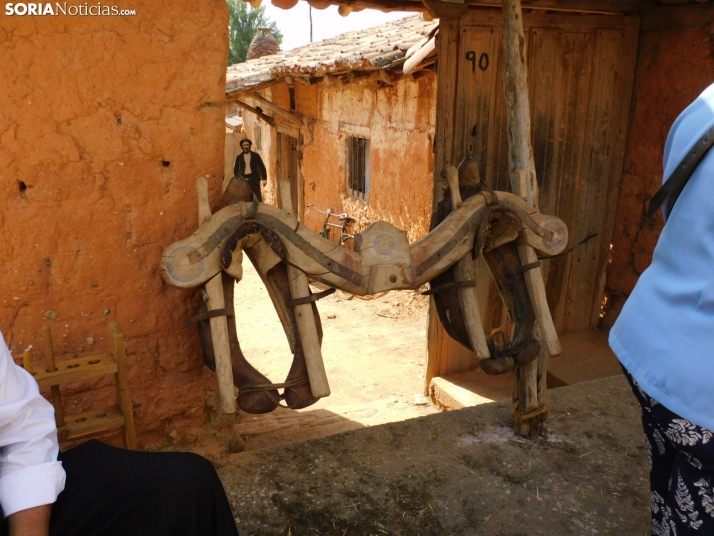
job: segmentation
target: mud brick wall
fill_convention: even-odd
[[[314,203],[322,209],[332,208],[337,213],[345,212],[357,221],[351,232],[359,232],[372,222],[386,221],[405,231],[412,242],[428,234],[433,193],[434,141],[436,98],[436,76],[432,73],[414,79],[406,76],[388,87],[372,78],[345,85],[296,85],[296,111],[313,120],[313,142],[305,148],[300,165],[303,176],[304,207]],[[370,159],[370,190],[367,203],[347,193],[347,139],[353,126],[368,132]],[[263,201],[274,204],[276,199],[274,135],[263,122],[262,156],[268,170],[268,182]],[[286,84],[280,83],[263,92],[266,97],[286,109],[291,105]],[[324,216],[313,210],[303,219],[314,231],[321,231]],[[247,137],[255,138],[255,125],[259,122],[252,113],[243,115]]]
[[[661,214],[646,220],[645,213],[649,200],[660,187],[662,180],[662,156],[667,135],[672,124],[683,109],[714,81],[714,52],[710,26],[673,28],[677,21],[676,17],[671,20],[667,29],[644,19],[638,62],[638,68],[625,164],[621,185],[613,238],[612,258],[607,283],[609,291],[616,295],[628,295],[634,287],[640,274],[648,267],[663,224]]]
[[[45,322],[52,326],[58,359],[108,351],[107,322],[117,320],[125,331],[128,351],[135,354],[129,366],[140,444],[148,444],[164,437],[191,439],[196,424],[204,421],[206,392],[215,388],[215,379],[203,367],[194,326],[183,328],[183,320],[195,312],[196,294],[167,288],[158,268],[163,247],[192,233],[197,226],[195,177],[206,176],[216,194],[223,179],[224,120],[223,115],[228,16],[225,0],[184,0],[178,1],[128,0],[119,8],[136,10],[136,16],[0,16],[0,57],[2,61],[0,92],[0,252],[0,329],[19,363],[23,349],[33,344],[32,356],[38,365],[43,365],[41,327]],[[68,414],[115,402],[113,382],[101,379],[64,389]]]

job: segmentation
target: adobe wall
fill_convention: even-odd
[[[357,221],[355,232],[376,221],[384,220],[407,232],[411,242],[428,233],[433,193],[433,144],[435,123],[436,77],[431,74],[414,80],[409,76],[392,85],[382,87],[372,79],[339,87],[320,85],[308,87],[298,87],[297,102],[304,114],[320,118],[315,126],[313,143],[305,149],[302,167],[304,178],[305,206],[313,202],[323,209],[331,207],[340,212],[346,212]],[[347,141],[350,127],[367,127],[370,133],[370,189],[367,203],[346,193]],[[318,231],[322,225],[321,215],[313,212],[306,219],[306,223]]]
[[[314,140],[303,152],[301,166],[304,184],[304,206],[313,203],[323,209],[332,208],[337,212],[346,212],[358,221],[352,230],[357,232],[373,222],[383,220],[407,231],[410,242],[428,233],[433,191],[433,145],[435,118],[436,78],[432,73],[416,79],[407,76],[391,86],[385,86],[370,78],[347,85],[327,85],[320,83],[312,86],[296,85],[296,110],[309,118],[314,118]],[[346,160],[347,156],[347,138],[350,127],[369,128],[371,181],[368,203],[347,194]],[[268,186],[264,193],[265,202],[275,203],[274,150],[275,130],[263,124],[263,158],[268,168]],[[282,82],[263,92],[266,97],[286,109],[290,106],[288,89]],[[314,211],[305,217],[305,223],[318,232],[325,217]],[[256,119],[253,114],[243,113],[247,135],[252,136]]]
[[[612,294],[629,295],[639,276],[650,264],[654,248],[664,222],[659,214],[649,220],[644,217],[649,201],[662,183],[662,157],[666,137],[673,122],[683,109],[714,81],[714,62],[711,37],[707,27],[672,28],[673,21],[668,29],[648,29],[647,21],[643,21],[643,32],[641,38],[633,110],[613,236],[612,262],[608,273],[607,286]]]
[[[147,0],[133,0],[123,7],[137,10],[134,17],[43,16],[37,17],[0,16],[0,56],[2,60],[2,85],[0,92],[0,221],[1,228],[0,328],[16,358],[21,358],[23,348],[32,344],[35,363],[43,364],[41,328],[45,322],[52,326],[58,359],[108,350],[107,322],[115,320],[123,326],[129,351],[136,354],[129,367],[140,445],[166,437],[193,439],[188,429],[205,419],[206,391],[215,388],[215,379],[202,365],[195,326],[183,328],[183,320],[195,313],[196,293],[171,289],[162,282],[159,267],[161,251],[170,243],[190,235],[197,228],[195,177],[207,176],[215,195],[223,179],[224,120],[223,115],[228,16],[225,0],[182,0],[170,3]],[[64,390],[68,414],[114,402],[114,386],[105,379]]]

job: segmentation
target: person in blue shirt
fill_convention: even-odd
[[[650,465],[652,535],[714,534],[714,150],[708,150],[700,161],[674,204],[671,196],[665,205],[666,222],[655,249],[651,265],[643,272],[610,333],[610,345],[620,361],[641,407]],[[668,180],[687,156],[691,157],[700,140],[707,141],[708,131],[714,127],[714,84],[684,110],[672,126],[664,149],[664,181]]]

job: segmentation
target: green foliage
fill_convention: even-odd
[[[272,34],[279,45],[282,41],[282,33],[278,30],[275,22],[270,20],[265,14],[265,7],[253,8],[247,3],[242,0],[226,0],[229,12],[229,34],[230,50],[228,60],[228,65],[244,62],[246,57],[249,46],[259,27],[267,27],[273,30]]]

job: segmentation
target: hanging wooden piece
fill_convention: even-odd
[[[458,291],[459,300],[470,342],[475,354],[479,360],[488,359],[490,355],[480,313],[475,286],[462,286]],[[468,253],[456,263],[455,278],[457,284],[475,283],[474,265],[472,255]],[[446,172],[451,193],[454,211],[462,206],[462,201],[459,189],[459,171],[451,165]]]
[[[209,319],[216,365],[216,374],[218,382],[220,405],[222,411],[227,414],[232,414],[236,411],[230,346],[227,320],[225,316],[216,316]],[[205,283],[205,289],[208,296],[207,307],[209,311],[220,309],[224,310],[226,306],[224,296],[222,278],[220,272]],[[198,206],[199,226],[211,219],[211,211],[208,196],[208,185],[206,177],[198,177],[196,181],[196,189],[198,197]]]

